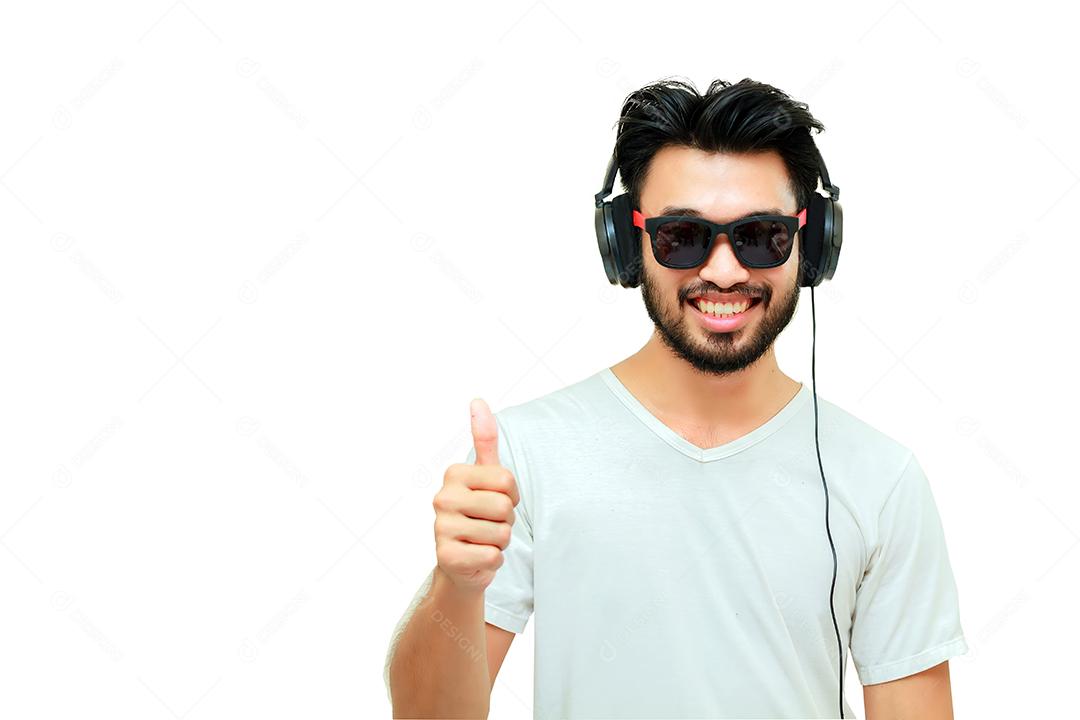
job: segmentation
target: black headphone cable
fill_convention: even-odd
[[[818,406],[816,390],[815,364],[816,350],[816,313],[814,301],[814,288],[810,285],[810,293],[812,316],[812,351],[811,370],[814,404],[815,432],[815,443],[817,451],[817,457],[825,495],[825,523],[833,560],[833,569],[832,586],[830,590],[830,608],[838,649],[839,677],[839,700],[840,718],[844,719],[843,706],[843,691],[844,657],[841,640],[833,604],[833,595],[835,591],[837,568],[837,559],[829,522],[829,494],[821,459],[820,446],[818,436]]]

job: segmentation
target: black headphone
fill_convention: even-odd
[[[838,201],[839,187],[831,183],[822,155],[816,151],[823,190],[829,193],[827,197],[813,191],[807,210],[806,221],[799,244],[798,287],[810,287],[812,318],[812,357],[811,370],[813,389],[815,443],[825,498],[825,525],[833,560],[833,574],[829,602],[838,649],[839,680],[838,697],[840,719],[844,718],[843,705],[844,655],[833,603],[837,572],[837,559],[829,521],[829,494],[822,464],[818,434],[818,406],[816,390],[816,317],[813,288],[834,275],[842,243],[842,210]],[[595,224],[598,246],[609,282],[630,288],[640,285],[643,257],[640,229],[632,224],[632,210],[629,194],[623,193],[606,202],[604,198],[611,193],[617,168],[617,159],[614,151],[605,174],[602,190],[595,195]]]
[[[638,287],[641,279],[642,259],[641,229],[633,225],[629,193],[622,193],[609,201],[604,199],[612,192],[617,168],[617,159],[614,151],[605,174],[602,190],[595,195],[595,228],[598,246],[609,282],[628,288]],[[814,287],[833,276],[837,265],[842,243],[842,209],[839,201],[839,187],[831,184],[823,158],[817,151],[819,169],[823,189],[830,195],[826,197],[815,191],[811,195],[799,244],[799,269],[798,286],[803,287]]]

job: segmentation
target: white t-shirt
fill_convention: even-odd
[[[778,413],[746,436],[713,448],[700,449],[661,422],[606,367],[583,380],[539,398],[497,411],[499,462],[514,473],[521,497],[503,563],[485,594],[485,620],[519,634],[535,613],[534,716],[538,718],[839,717],[837,644],[829,600],[834,563],[825,526],[825,499],[814,441],[814,401],[807,383]],[[909,449],[817,395],[821,459],[828,486],[830,527],[838,561],[834,605],[840,636],[864,686],[914,674],[968,650],[959,619],[958,595],[936,506],[922,468]],[[844,717],[855,717],[845,701]]]

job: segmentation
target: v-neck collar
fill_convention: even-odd
[[[676,450],[693,459],[702,462],[708,462],[733,455],[764,439],[779,429],[797,414],[810,398],[811,390],[805,383],[800,383],[800,389],[791,400],[763,424],[741,437],[718,446],[706,449],[698,447],[666,425],[641,403],[618,378],[608,366],[599,371],[601,378],[616,397],[647,427]]]

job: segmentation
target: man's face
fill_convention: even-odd
[[[799,295],[797,280],[800,233],[786,263],[778,267],[762,269],[744,267],[735,256],[727,234],[717,237],[704,264],[685,270],[666,268],[655,261],[649,235],[642,229],[643,247],[642,294],[648,313],[666,347],[703,373],[719,375],[742,371],[763,356],[794,315]],[[775,150],[749,154],[729,154],[709,153],[685,147],[668,146],[656,153],[649,167],[639,209],[645,217],[669,214],[667,207],[694,208],[712,222],[725,223],[762,209],[780,208],[786,216],[798,212],[783,160]],[[734,329],[719,330],[696,308],[695,295],[717,292],[734,300],[756,295],[759,299],[743,313]]]

